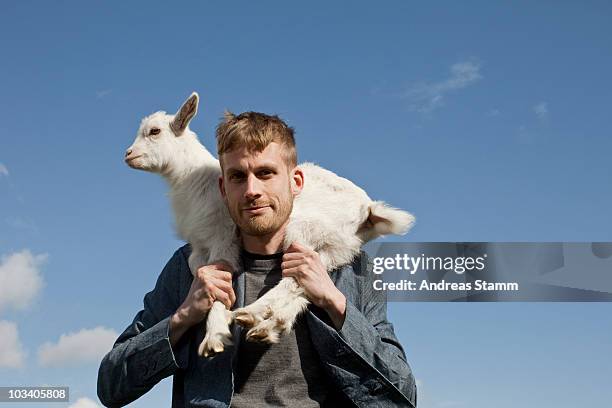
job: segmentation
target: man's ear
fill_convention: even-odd
[[[293,195],[296,196],[300,194],[304,186],[304,174],[302,170],[298,167],[297,166],[292,170],[291,175],[291,190]]]
[[[224,186],[224,181],[223,176],[219,176],[218,182],[221,195],[225,202],[226,198],[226,194]]]

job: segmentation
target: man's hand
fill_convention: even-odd
[[[293,241],[283,256],[283,261],[281,265],[283,277],[293,277],[304,290],[307,297],[312,303],[326,311],[332,320],[336,329],[340,329],[343,325],[346,308],[346,298],[335,286],[321,261],[318,253],[307,248]]]
[[[189,291],[184,301],[171,318],[170,325],[170,336],[171,344],[174,346],[183,333],[192,326],[204,320],[206,314],[212,306],[215,300],[221,301],[229,310],[236,300],[232,285],[232,277],[231,268],[224,264],[219,263],[200,267],[195,275]]]

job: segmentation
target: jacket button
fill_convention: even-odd
[[[351,354],[351,351],[346,348],[342,347],[337,350],[336,355],[339,357],[343,357],[347,355]]]

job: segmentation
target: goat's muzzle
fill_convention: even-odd
[[[141,169],[142,167],[142,163],[139,164],[136,160],[143,156],[140,154],[135,155],[131,149],[126,152],[126,154],[124,160],[127,165],[133,168],[137,169]]]

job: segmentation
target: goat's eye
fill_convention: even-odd
[[[149,132],[150,135],[158,135],[161,131],[161,129],[157,128],[151,128]]]

